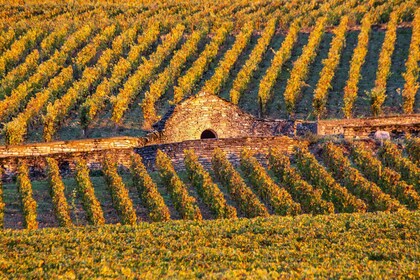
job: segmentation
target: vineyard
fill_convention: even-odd
[[[267,0],[168,0],[129,0],[123,2],[107,0],[0,0],[0,278],[71,279],[110,278],[116,279],[205,278],[237,279],[306,278],[398,278],[418,279],[420,254],[420,6],[418,0]]]
[[[155,171],[146,168],[139,154],[132,153],[129,167],[118,166],[112,155],[104,155],[101,169],[90,170],[85,160],[80,156],[74,163],[74,173],[63,170],[56,159],[50,157],[45,159],[48,172],[41,178],[33,177],[36,172],[24,159],[19,161],[15,180],[4,183],[1,189],[3,193],[0,205],[0,224],[5,228],[25,228],[64,227],[112,224],[136,225],[141,222],[157,222],[173,220],[197,220],[266,217],[270,215],[293,216],[304,214],[360,213],[381,211],[390,212],[420,209],[420,143],[416,137],[401,143],[386,142],[381,146],[369,141],[349,142],[316,142],[307,147],[303,145],[295,146],[289,156],[272,147],[268,155],[258,156],[245,147],[240,155],[240,165],[234,165],[223,150],[217,148],[212,155],[211,168],[205,168],[194,150],[184,150],[184,169],[175,169],[170,157],[162,151],[157,152]]]
[[[295,218],[278,217],[231,220],[219,220],[200,222],[193,221],[146,224],[135,226],[106,226],[99,228],[76,228],[65,230],[49,229],[28,234],[23,231],[5,231],[0,237],[0,277],[5,278],[108,278],[217,278],[233,279],[244,278],[418,278],[420,274],[418,260],[420,256],[419,244],[420,212],[398,212],[394,213],[322,215],[316,216],[302,215]]]
[[[397,114],[419,112],[419,66],[420,10],[416,1],[290,1],[202,1],[198,4],[187,1],[130,2],[120,5],[104,2],[80,4],[55,4],[47,0],[25,5],[0,4],[0,143],[7,144],[123,135],[144,136],[169,108],[187,97],[203,91],[218,95],[254,115],[276,118],[326,119]]]

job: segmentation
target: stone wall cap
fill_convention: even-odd
[[[191,143],[200,142],[204,143],[219,142],[234,141],[238,141],[245,142],[260,139],[258,140],[271,139],[279,139],[305,141],[297,137],[292,137],[284,135],[281,135],[277,136],[253,136],[245,137],[229,138],[225,138],[203,139],[199,139],[187,140],[179,142],[158,143],[154,143],[146,144],[146,145],[142,147],[137,147],[140,148],[146,148],[157,147],[167,145],[175,144],[182,145],[182,144],[187,145]]]

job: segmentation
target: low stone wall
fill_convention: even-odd
[[[60,169],[63,175],[68,175],[73,173],[75,169],[75,160],[78,158],[84,158],[91,170],[102,170],[102,163],[105,157],[110,157],[114,160],[121,166],[123,166],[128,169],[131,163],[130,158],[134,152],[132,148],[129,149],[118,149],[102,150],[98,151],[81,153],[79,152],[56,154],[50,156],[58,160]],[[45,156],[29,156],[27,157],[13,157],[0,159],[0,165],[4,170],[5,172],[3,180],[10,181],[16,173],[19,162],[25,160],[28,164],[30,171],[31,178],[45,178],[47,165],[46,164]]]
[[[374,117],[359,119],[322,120],[317,121],[317,128],[316,133],[321,136],[326,135],[338,135],[343,136],[346,138],[363,137],[367,137],[378,130],[384,130],[393,133],[399,133],[403,132],[410,133],[418,133],[420,130],[420,114],[414,114],[410,115],[388,116],[374,118]]]
[[[270,148],[276,148],[286,153],[290,153],[295,145],[300,142],[296,139],[284,136],[280,136],[276,137],[253,137],[220,139],[193,140],[176,143],[152,145],[139,148],[135,148],[135,152],[141,155],[146,166],[152,170],[155,168],[155,159],[157,151],[161,150],[170,156],[176,169],[184,169],[184,149],[194,149],[198,156],[200,161],[206,168],[210,168],[211,164],[211,159],[214,151],[217,147],[223,150],[228,154],[229,159],[233,164],[238,165],[240,160],[240,153],[246,146],[255,151],[256,157],[263,162]]]
[[[145,145],[146,141],[144,138],[128,137],[114,137],[112,138],[107,138],[89,139],[66,141],[59,141],[43,143],[16,145],[0,146],[0,159],[9,158],[13,157],[14,158],[40,156],[49,156],[70,153],[77,153],[92,152],[119,149],[130,149]]]
[[[66,141],[58,141],[45,143],[41,143],[18,145],[0,146],[0,164],[5,170],[6,176],[6,180],[11,178],[15,173],[20,160],[26,160],[30,168],[31,176],[39,178],[45,176],[45,172],[46,166],[45,157],[49,156],[55,158],[59,161],[60,167],[63,173],[71,173],[74,169],[74,162],[75,158],[82,157],[86,159],[87,163],[92,170],[100,169],[103,160],[105,156],[110,156],[114,159],[121,165],[129,167],[130,161],[130,156],[133,152],[133,148],[144,146],[147,140],[143,138],[127,137],[115,137],[113,138],[89,139]]]

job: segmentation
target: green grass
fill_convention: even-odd
[[[118,278],[190,278],[194,277],[215,278],[268,278],[286,277],[293,278],[368,278],[372,279],[385,278],[420,278],[420,212],[412,212],[326,215],[315,216],[305,215],[294,217],[280,217],[272,216],[267,218],[228,220],[212,220],[200,222],[172,221],[165,223],[142,223],[136,226],[79,227],[71,229],[46,229],[29,232],[25,230],[21,231],[5,230],[0,236],[0,278],[56,278],[60,275],[79,278],[109,277]]]

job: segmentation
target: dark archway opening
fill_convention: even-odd
[[[216,133],[214,131],[210,130],[206,130],[202,132],[200,139],[216,139],[217,137]]]

